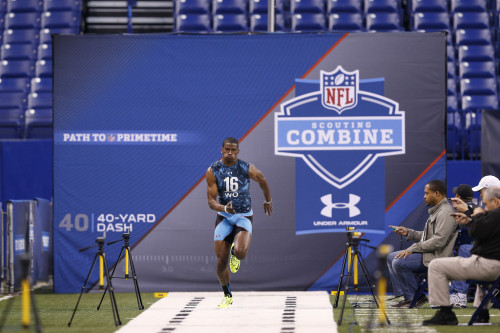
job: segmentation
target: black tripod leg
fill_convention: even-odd
[[[344,288],[344,296],[341,309],[339,321],[338,319],[338,326],[341,326],[343,318],[343,315],[345,307],[347,297],[348,293],[348,289],[350,277],[352,272],[353,265],[352,261],[350,266],[349,264],[347,278]]]
[[[118,264],[120,258],[123,252],[124,247],[122,247],[122,248],[119,255],[114,267],[113,268],[110,278],[113,278],[115,270]],[[99,303],[97,307],[97,310],[99,310],[101,306],[107,291],[108,287],[108,284],[104,290],[103,294]]]
[[[363,257],[362,258],[361,253],[358,252],[358,256],[361,268],[362,268],[366,281],[369,286],[377,308],[381,308],[380,307],[378,303],[370,280],[369,279],[368,271],[365,264]],[[389,326],[391,324],[386,312],[385,309],[382,309],[383,312]]]
[[[344,255],[342,267],[338,285],[337,290],[337,292],[335,300],[333,307],[336,308],[337,308],[340,295],[340,292],[344,275],[346,262],[348,257],[350,254],[350,249],[348,246]]]
[[[138,309],[140,310],[144,309],[137,279],[137,277],[133,261],[131,252],[130,247],[128,247],[124,250],[128,252],[129,262],[131,270],[134,283],[135,290],[138,304]]]
[[[118,326],[122,324],[119,315],[115,297],[114,292],[114,288],[113,288],[106,260],[105,255],[106,254],[102,253],[101,254],[104,264],[104,266],[107,282],[109,288],[109,292],[111,303],[114,318],[115,322],[115,326]]]
[[[92,264],[86,279],[83,286],[74,310],[70,320],[68,323],[68,327],[70,327],[75,314],[77,309],[83,293],[85,289],[92,272],[95,264],[98,258],[99,254],[100,253],[96,253]]]
[[[41,333],[42,331],[41,324],[37,309],[35,302],[35,298],[33,292],[31,292],[30,295],[32,307],[35,323],[35,328],[37,333]]]

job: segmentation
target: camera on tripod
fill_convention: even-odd
[[[346,227],[347,233],[347,237],[349,242],[357,241],[358,243],[360,239],[361,240],[362,233],[359,231],[354,227]]]
[[[105,237],[97,237],[96,242],[101,249],[104,245],[105,241]]]

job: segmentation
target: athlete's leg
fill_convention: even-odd
[[[223,240],[221,241],[214,241],[215,252],[217,259],[217,266],[216,273],[217,271],[217,276],[222,286],[228,285],[230,281],[228,268],[229,254],[230,244]]]
[[[251,233],[245,230],[241,229],[236,235],[234,241],[234,254],[239,260],[243,260],[246,256],[248,252],[250,246],[252,234]]]

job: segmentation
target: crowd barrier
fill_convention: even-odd
[[[36,198],[32,200],[9,200],[6,205],[5,214],[2,214],[2,276],[1,291],[11,293],[20,289],[22,277],[21,256],[28,253],[30,260],[30,274],[33,286],[40,282],[50,282],[53,277],[53,251],[52,228],[52,202],[48,200],[40,198]]]

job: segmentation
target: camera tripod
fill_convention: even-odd
[[[109,290],[111,305],[115,323],[115,327],[121,325],[121,321],[119,315],[113,288],[111,281],[107,264],[104,251],[104,244],[105,240],[104,237],[97,237],[96,241],[97,245],[95,245],[85,248],[79,250],[79,252],[83,252],[92,247],[98,246],[98,250],[95,256],[86,279],[83,286],[74,310],[68,325],[70,327],[83,293],[85,289],[97,260],[99,257],[100,267],[100,290],[102,290],[103,282],[103,268],[106,276],[107,282],[107,287]]]
[[[354,286],[357,291],[358,287],[357,272],[358,261],[370,290],[377,308],[380,308],[379,304],[377,301],[372,284],[368,276],[368,271],[362,256],[358,249],[360,241],[369,241],[360,238],[361,232],[348,231],[347,235],[348,241],[346,244],[346,251],[344,256],[335,302],[333,308],[337,308],[344,276],[348,276],[344,286],[344,296],[339,320],[337,325],[341,326],[349,287],[349,281],[351,276],[354,276]],[[381,309],[389,325],[391,325],[384,308]],[[346,275],[344,273],[347,260],[348,262],[348,271]]]
[[[121,241],[125,242],[122,247],[117,260],[114,266],[111,274],[110,279],[114,278],[114,274],[119,261],[124,251],[125,251],[125,274],[124,279],[129,279],[129,264],[131,269],[132,277],[134,283],[135,291],[138,305],[138,309],[140,310],[144,309],[137,279],[137,277],[132,257],[129,242],[130,237],[130,233],[122,233],[122,239],[114,241],[107,243],[107,245],[111,245]],[[107,286],[103,294],[100,302],[97,308],[99,310],[108,288]]]

